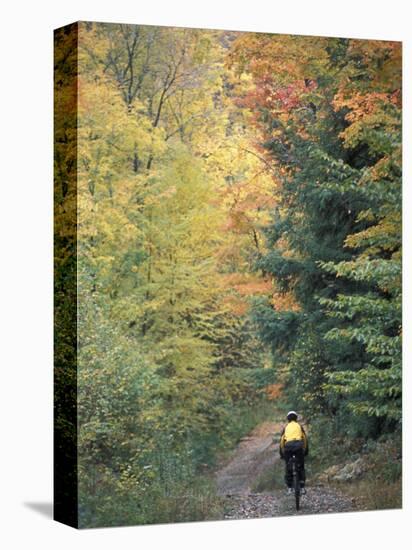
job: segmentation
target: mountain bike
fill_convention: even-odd
[[[296,510],[299,511],[300,507],[301,488],[300,481],[300,470],[297,465],[297,459],[295,454],[292,454],[289,460],[289,467],[292,472],[293,476],[293,490],[295,498]]]

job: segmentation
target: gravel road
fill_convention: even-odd
[[[218,470],[215,477],[218,493],[225,501],[225,519],[235,519],[258,518],[294,515],[345,512],[351,511],[353,507],[351,499],[338,492],[334,489],[321,486],[312,486],[308,479],[307,488],[307,494],[302,496],[300,511],[296,513],[293,496],[286,495],[284,488],[270,491],[258,492],[252,491],[259,477],[278,468],[283,469],[285,464],[279,459],[278,444],[273,442],[279,440],[282,423],[264,422],[255,428],[248,436],[243,438],[237,446],[228,462]]]

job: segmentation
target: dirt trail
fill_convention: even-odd
[[[352,501],[335,490],[325,487],[317,486],[311,487],[309,478],[307,485],[307,495],[302,496],[301,510],[296,513],[293,497],[287,496],[283,487],[275,490],[258,492],[252,490],[263,475],[270,476],[278,467],[282,473],[285,465],[279,458],[278,443],[273,442],[279,440],[282,423],[264,422],[255,428],[248,436],[243,438],[234,451],[230,460],[216,474],[216,482],[218,494],[225,499],[225,519],[235,519],[269,517],[299,514],[332,513],[352,510]]]
[[[278,458],[273,440],[281,428],[280,424],[266,422],[256,427],[248,436],[242,438],[229,463],[218,472],[216,477],[218,492],[221,496],[246,495],[252,492],[252,488],[258,477],[266,470],[274,467],[275,462]]]

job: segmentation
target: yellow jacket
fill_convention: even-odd
[[[282,458],[283,456],[285,444],[291,441],[303,441],[303,449],[306,456],[308,453],[308,439],[304,429],[298,422],[292,420],[284,427],[281,434],[280,445],[280,454]]]

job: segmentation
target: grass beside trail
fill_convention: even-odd
[[[368,440],[358,437],[325,435],[313,433],[312,438],[311,457],[307,462],[307,476],[309,487],[312,480],[317,484],[319,480],[337,489],[352,498],[356,509],[361,510],[380,510],[402,508],[402,467],[401,434],[397,433],[374,440]],[[361,460],[363,472],[346,481],[339,481],[333,480],[333,476],[325,481],[324,473],[330,468],[337,465],[342,468],[347,464],[353,463],[357,460]]]
[[[214,480],[214,472],[206,469],[203,473],[199,473],[192,486],[178,495],[165,499],[163,507],[161,502],[157,512],[162,522],[197,521],[223,519],[225,512],[226,501],[217,495]],[[242,405],[233,411],[230,426],[227,431],[224,443],[217,459],[217,463],[222,463],[228,458],[242,437],[248,434],[261,423],[268,420],[274,420],[279,416],[272,401],[263,398],[248,406]]]
[[[263,473],[257,478],[255,483],[252,488],[252,491],[257,493],[264,492],[269,492],[286,488],[285,487],[284,476],[284,461],[280,461],[276,463],[275,468],[268,470]]]
[[[162,522],[197,521],[222,519],[225,514],[227,502],[217,495],[214,479],[215,472],[211,470],[206,470],[199,474],[191,487],[177,495],[164,501],[164,507],[161,502],[157,513]],[[271,420],[275,421],[281,414],[278,410],[278,406],[266,398],[262,399],[248,406],[242,405],[233,411],[230,426],[227,431],[225,440],[218,457],[216,463],[221,464],[227,460],[242,437],[246,436],[257,426],[265,421]]]

